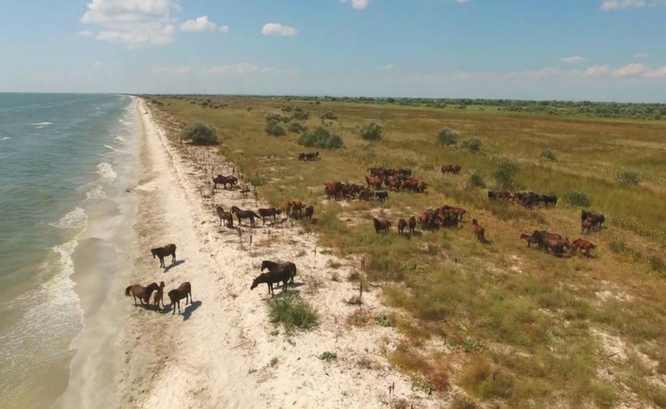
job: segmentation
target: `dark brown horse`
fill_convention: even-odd
[[[408,223],[409,228],[410,236],[414,234],[414,232],[417,222],[416,223],[416,218],[413,216],[411,216],[409,220],[409,225]]]
[[[476,219],[473,219],[472,222],[474,233],[476,237],[476,239],[482,242],[486,242],[485,235],[485,228],[479,224],[478,223]]]
[[[163,281],[161,281],[159,287],[156,291],[154,295],[154,304],[156,308],[157,311],[161,311],[160,306],[160,302],[161,304],[163,309],[165,306],[163,300],[163,296],[165,284]]]
[[[180,314],[181,312],[180,306],[180,302],[184,297],[186,300],[186,305],[188,305],[188,299],[190,304],[192,303],[191,285],[188,281],[180,285],[177,289],[172,290],[168,292],[168,296],[171,302],[173,311],[172,315],[175,314],[176,305]]]
[[[520,239],[524,239],[527,241],[528,247],[531,247],[531,244],[538,244],[538,240],[535,237],[522,233],[520,237]]]
[[[291,215],[295,217],[297,212],[299,217],[302,215],[302,211],[306,206],[302,201],[298,200],[291,202]]]
[[[242,225],[241,221],[242,219],[246,219],[250,218],[251,226],[255,226],[255,218],[259,218],[260,216],[250,210],[242,210],[236,206],[231,207],[231,212],[235,214],[238,220],[239,225]]]
[[[292,283],[294,282],[294,278],[297,272],[297,266],[292,262],[276,262],[268,260],[263,260],[262,262],[261,269],[262,273],[266,268],[270,272],[276,272],[285,271],[289,273],[290,277],[289,282]]]
[[[160,267],[165,268],[164,258],[167,256],[172,256],[171,264],[173,264],[176,260],[176,245],[172,243],[163,247],[155,248],[151,249],[151,251],[153,258],[158,257],[160,261]]]
[[[382,231],[384,231],[388,234],[391,224],[391,222],[387,220],[380,220],[376,218],[373,218],[373,224],[377,234],[378,234]]]
[[[226,190],[226,186],[228,183],[230,188],[237,184],[238,183],[238,179],[234,176],[230,175],[229,176],[217,175],[218,176],[212,179],[212,180],[214,184],[214,190],[217,186],[217,184],[222,184]]]
[[[266,283],[268,287],[268,293],[274,296],[273,284],[283,282],[282,289],[283,292],[286,291],[288,282],[292,279],[291,273],[285,269],[279,269],[275,271],[270,271],[267,273],[262,273],[254,279],[251,285],[250,289],[252,290],[262,283]]]
[[[305,219],[309,221],[312,221],[312,218],[314,214],[314,207],[311,205],[310,205],[305,208]]]
[[[137,284],[126,287],[125,294],[126,297],[133,296],[135,306],[137,305],[136,300],[139,299],[142,305],[150,303],[150,298],[153,292],[159,290],[158,285],[154,282],[146,287]]]
[[[227,226],[229,227],[233,227],[233,217],[231,213],[229,212],[225,212],[223,208],[219,206],[215,208],[220,219],[220,226],[222,226],[222,222],[225,221]]]
[[[408,225],[406,220],[402,219],[399,219],[397,226],[399,235],[401,235],[404,233],[405,227],[406,229]]]
[[[272,207],[268,207],[270,208],[262,208],[258,209],[259,215],[261,216],[262,220],[262,224],[265,224],[265,218],[268,217],[273,217],[275,223],[277,220],[277,215],[281,214],[282,210],[278,208]]]

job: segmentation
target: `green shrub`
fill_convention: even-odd
[[[301,109],[299,112],[298,110],[293,114],[293,118],[297,120],[306,120],[308,119],[310,115],[309,112],[305,111]]]
[[[337,120],[338,118],[336,114],[332,111],[327,111],[320,117],[323,119],[333,120]]]
[[[286,135],[286,132],[283,126],[278,122],[274,120],[270,120],[272,121],[267,122],[265,130],[269,135],[278,136],[282,136]]]
[[[458,140],[459,133],[447,127],[440,130],[437,135],[438,141],[441,145],[448,146],[453,146],[457,144]]]
[[[482,174],[478,171],[474,171],[470,176],[469,180],[469,184],[471,187],[480,188],[485,187],[485,182]]]
[[[287,331],[291,331],[296,328],[304,329],[308,329],[317,325],[318,316],[316,310],[306,301],[297,295],[287,293],[282,297],[274,299],[269,303],[269,314],[270,318],[273,323],[282,323]]]
[[[642,176],[641,173],[635,170],[627,169],[620,169],[617,173],[617,178],[620,183],[626,186],[635,187],[639,186],[642,180]]]
[[[383,132],[383,127],[380,123],[372,122],[362,127],[360,133],[361,137],[365,140],[374,141],[381,140]]]
[[[519,169],[517,164],[514,160],[510,159],[504,159],[498,166],[496,170],[494,171],[493,176],[499,188],[508,189],[514,186],[514,179]]]
[[[289,125],[289,131],[293,133],[300,133],[304,131],[305,129],[305,127],[299,122],[294,122]]]
[[[196,122],[187,126],[183,131],[182,137],[187,140],[191,140],[193,144],[198,145],[213,145],[218,144],[218,138],[217,131],[212,125],[208,125],[201,122]]]
[[[478,138],[474,137],[466,140],[462,142],[461,147],[466,150],[473,152],[479,152],[481,149],[482,145],[482,141]]]
[[[557,161],[557,158],[554,152],[550,149],[547,149],[543,151],[541,155],[541,158],[547,161]]]
[[[335,353],[329,352],[325,352],[321,354],[318,358],[327,362],[331,362],[337,360],[337,356]]]
[[[282,122],[286,123],[291,119],[287,116],[283,115],[279,113],[267,113],[265,119],[267,123],[272,122]]]
[[[288,105],[286,106],[284,106],[281,108],[283,112],[292,112],[293,108],[292,106]]]
[[[569,205],[575,207],[581,207],[586,208],[590,206],[590,201],[587,195],[583,190],[577,189],[567,191],[562,197],[562,200]]]
[[[322,149],[338,149],[343,146],[343,142],[340,136],[332,133],[327,129],[322,127],[319,127],[311,131],[306,131],[302,133],[299,139],[299,144],[308,147],[314,147]]]

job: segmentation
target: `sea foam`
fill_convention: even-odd
[[[108,182],[112,182],[116,179],[117,175],[113,168],[109,163],[103,162],[99,164],[98,164],[96,173],[100,175],[102,179]]]
[[[62,217],[59,221],[55,223],[51,223],[52,226],[57,228],[64,229],[81,229],[86,227],[87,221],[87,216],[84,210],[80,207],[76,207],[76,208]]]

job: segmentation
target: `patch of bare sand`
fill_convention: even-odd
[[[428,396],[412,391],[410,380],[390,367],[381,350],[383,345],[390,351],[400,340],[394,329],[379,326],[349,327],[345,319],[358,308],[344,302],[359,291],[344,279],[355,269],[350,264],[316,248],[316,236],[302,233],[297,222],[282,223],[281,227],[262,226],[260,220],[255,228],[243,227],[239,230],[220,227],[214,208],[218,204],[227,209],[234,205],[251,209],[267,205],[242,196],[238,191],[218,190],[211,198],[208,173],[231,173],[232,165],[219,163],[215,166],[188,156],[199,154],[177,143],[170,143],[141,100],[139,105],[144,127],[141,185],[134,190],[139,196],[140,219],[137,224],[139,256],[135,261],[135,281],[143,283],[165,281],[167,291],[186,281],[191,282],[195,304],[185,309],[184,315],[161,314],[135,307],[128,301],[126,312],[129,316],[125,341],[125,366],[119,380],[123,408],[146,407],[157,409],[178,407],[195,408],[351,408],[386,408],[393,400],[406,399],[417,408],[440,407],[450,401],[450,395]],[[266,286],[249,289],[263,259],[293,260],[299,267],[295,282],[303,284],[288,291],[298,291],[319,311],[320,323],[316,329],[285,336],[282,329],[269,323]],[[150,247],[176,242],[178,259],[184,262],[164,272],[147,252]],[[363,294],[364,309],[382,309],[377,292],[371,291]],[[318,358],[325,352],[335,353],[339,359],[330,363]],[[388,387],[393,384],[395,393],[390,397]],[[370,370],[362,362],[375,362]]]

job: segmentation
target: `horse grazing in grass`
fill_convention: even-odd
[[[126,287],[125,294],[126,297],[133,296],[135,306],[137,305],[136,300],[138,298],[142,305],[150,303],[150,298],[153,292],[159,289],[158,285],[154,282],[146,287],[137,284]]]
[[[476,219],[473,219],[472,222],[474,233],[476,237],[476,239],[482,242],[486,242],[485,235],[485,231],[484,227],[479,224],[478,223]]]
[[[159,304],[161,303],[163,309],[165,306],[163,300],[163,296],[165,284],[163,281],[161,281],[159,287],[156,291],[154,295],[154,304],[156,308],[157,311],[161,311]]]
[[[520,237],[520,239],[524,239],[527,241],[528,247],[531,247],[531,244],[537,244],[538,246],[538,241],[535,237],[522,233]]]
[[[259,218],[260,216],[250,210],[242,210],[236,206],[231,207],[231,212],[235,214],[238,220],[239,225],[242,225],[241,221],[243,220],[241,219],[246,219],[250,218],[251,226],[255,226],[255,218]]]
[[[579,238],[573,242],[572,243],[571,251],[574,252],[577,250],[584,251],[589,257],[591,250],[596,249],[596,245],[595,245],[588,241],[581,238]]]
[[[274,271],[270,271],[270,269],[268,273],[262,273],[254,279],[252,283],[250,289],[252,290],[262,283],[266,283],[268,287],[268,292],[274,297],[274,293],[273,284],[283,282],[282,288],[282,292],[286,291],[288,282],[294,278],[290,271],[286,269],[279,269]]]
[[[411,216],[408,223],[410,236],[413,235],[417,224],[416,219],[414,216]]]
[[[596,214],[583,210],[581,212],[581,226],[583,230],[600,229],[605,221],[605,216],[602,214]]]
[[[220,226],[222,226],[222,222],[225,221],[226,225],[229,227],[233,227],[233,217],[231,213],[229,212],[225,212],[223,208],[219,206],[215,208],[220,219]]]
[[[305,219],[311,222],[314,214],[314,208],[312,205],[305,207]]]
[[[275,223],[277,220],[277,215],[281,214],[282,210],[278,208],[272,207],[268,207],[270,208],[262,208],[258,209],[259,215],[261,216],[262,220],[262,224],[265,224],[265,218],[268,217],[273,217]]]
[[[151,251],[153,258],[158,257],[160,261],[160,267],[165,268],[164,258],[167,256],[172,256],[171,264],[173,264],[176,260],[176,245],[172,243],[163,247],[155,248],[151,249]]]
[[[382,231],[385,231],[387,234],[389,231],[389,229],[391,225],[391,222],[387,220],[380,220],[376,218],[373,218],[373,224],[377,234],[378,234]]]
[[[295,276],[297,272],[297,266],[292,262],[276,262],[268,260],[263,260],[260,271],[263,272],[265,268],[270,272],[276,272],[285,271],[289,273],[290,277],[289,282],[293,284]]]
[[[398,234],[401,235],[405,232],[404,231],[408,226],[407,221],[404,219],[399,219],[397,226],[398,230]]]
[[[168,296],[171,302],[173,311],[171,315],[175,314],[176,305],[180,314],[181,312],[180,305],[180,301],[184,298],[187,300],[185,305],[191,304],[192,302],[191,285],[188,281],[180,285],[177,289],[172,290],[168,292]]]

